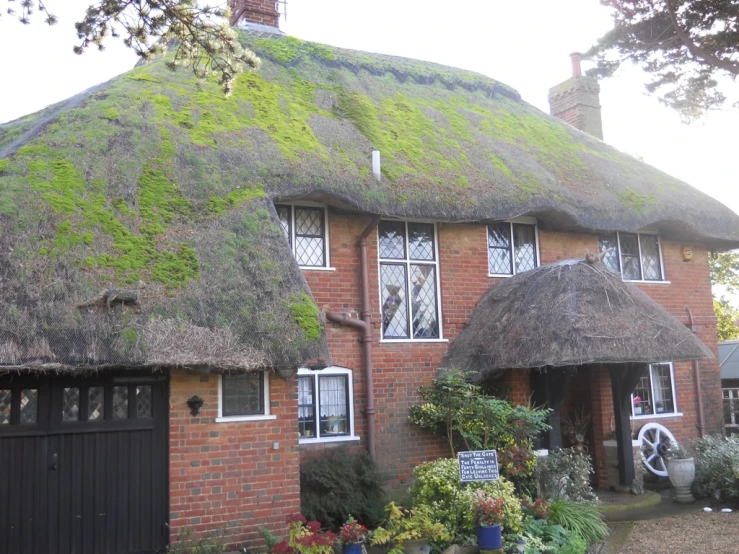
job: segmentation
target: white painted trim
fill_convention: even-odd
[[[658,248],[661,274],[662,280],[648,280],[642,279],[638,280],[626,279],[623,278],[623,265],[621,256],[620,231],[616,231],[617,239],[617,250],[619,265],[619,272],[624,282],[648,284],[672,284],[666,278],[663,251],[661,237],[657,231],[645,231],[627,232],[627,234],[636,234],[639,251],[639,256],[640,272],[643,278],[644,271],[643,264],[643,258],[641,250],[641,240],[640,235],[656,235],[658,239]]]
[[[623,279],[624,282],[633,283],[644,284],[648,284],[667,285],[671,284],[671,281],[659,280],[631,280]]]
[[[450,339],[445,339],[440,339],[380,339],[379,343],[383,344],[402,343],[448,343]]]
[[[218,380],[218,415],[215,419],[216,423],[220,423],[244,421],[259,421],[276,419],[276,416],[270,414],[270,372],[265,371],[263,378],[263,397],[264,413],[251,415],[227,416],[223,416],[223,375],[219,375]]]
[[[652,414],[645,415],[633,416],[629,418],[636,421],[641,420],[658,419],[673,418],[682,417],[684,414],[681,412],[676,412],[672,413]]]
[[[328,207],[324,204],[309,201],[301,202],[285,202],[275,201],[276,205],[290,206],[290,216],[291,220],[290,225],[290,244],[293,255],[296,259],[295,246],[296,231],[295,218],[295,208],[322,208],[324,215],[324,266],[299,266],[301,270],[324,271],[335,271],[336,268],[331,267],[330,258],[330,245],[329,216]]]
[[[327,267],[307,266],[299,266],[301,270],[306,271],[336,271],[336,267]]]
[[[362,440],[359,436],[339,436],[337,437],[315,438],[299,438],[299,445],[314,444],[324,444],[328,443],[349,442],[354,442]]]
[[[633,391],[630,396],[631,400],[631,409],[632,413],[630,417],[631,420],[639,420],[657,418],[682,417],[683,414],[679,411],[677,398],[678,396],[675,384],[675,371],[673,362],[658,362],[653,364],[648,364],[650,390],[651,394],[651,398],[654,403],[655,395],[654,389],[653,368],[654,365],[669,365],[670,369],[671,386],[672,392],[673,412],[654,414],[646,414],[634,415],[633,411],[634,407],[633,400]]]
[[[603,446],[608,447],[617,447],[617,441],[615,440],[604,440],[603,442]],[[632,448],[635,447],[640,447],[641,443],[637,440],[632,440]]]
[[[517,270],[515,256],[515,249],[513,227],[514,224],[522,224],[534,227],[535,255],[535,268],[540,267],[541,263],[539,235],[538,230],[538,224],[535,218],[528,216],[524,216],[512,219],[500,221],[484,225],[485,241],[485,246],[488,256],[488,270],[490,267],[490,257],[489,234],[488,226],[492,224],[509,223],[510,250],[512,274],[487,274],[488,277],[498,278],[503,277],[511,277],[517,274]]]
[[[319,370],[312,370],[305,368],[298,368],[298,377],[302,376],[304,377],[309,376],[313,378],[314,412],[316,419],[316,432],[318,436],[307,438],[299,437],[299,444],[318,444],[334,442],[344,442],[359,441],[361,438],[355,435],[353,380],[353,370],[346,368],[336,366],[332,366]],[[347,435],[323,437],[320,436],[320,425],[319,421],[320,407],[319,403],[320,395],[318,378],[322,376],[333,376],[338,375],[347,376],[349,419],[350,433]]]

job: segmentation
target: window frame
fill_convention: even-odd
[[[271,372],[264,370],[262,379],[263,409],[263,414],[223,416],[223,375],[218,375],[218,414],[214,421],[217,423],[241,422],[252,421],[258,421],[275,420],[277,416],[270,413],[270,386]]]
[[[341,367],[330,367],[320,370],[311,370],[307,368],[298,368],[297,379],[311,377],[313,384],[313,394],[314,400],[313,405],[316,428],[316,435],[312,437],[302,437],[298,434],[300,445],[307,444],[316,444],[336,442],[346,442],[359,441],[360,437],[356,435],[354,401],[353,370]],[[319,386],[320,377],[331,377],[333,376],[345,376],[347,381],[347,399],[348,409],[347,414],[349,426],[349,433],[342,435],[334,435],[323,437],[320,434],[320,390]]]
[[[442,296],[441,278],[439,252],[439,236],[437,223],[432,221],[383,218],[377,226],[376,231],[378,270],[378,279],[380,318],[380,343],[399,343],[448,342],[443,333]],[[413,322],[411,310],[410,293],[412,287],[410,265],[431,265],[435,266],[436,282],[436,310],[439,333],[438,338],[413,338]],[[406,298],[409,330],[410,338],[385,338],[382,326],[383,311],[382,278],[382,264],[395,265],[404,265],[406,272]],[[414,260],[410,258],[410,248],[408,242],[408,225],[416,223],[432,225],[434,234],[434,260]],[[405,257],[401,259],[380,258],[380,226],[383,222],[402,223],[405,227],[404,243],[405,247]]]
[[[732,429],[735,435],[739,430],[739,386],[735,386],[731,387],[722,387],[722,413],[724,404],[728,401],[730,406],[737,406],[736,410],[730,408],[730,418],[733,422],[732,423],[726,422],[724,417],[724,425],[725,429]],[[724,396],[727,392],[729,396]],[[726,416],[723,412],[723,416]]]
[[[675,370],[673,362],[657,362],[648,365],[649,375],[649,382],[651,399],[655,399],[655,381],[653,378],[653,370],[654,366],[668,365],[670,369],[670,378],[672,397],[673,411],[669,412],[646,414],[640,414],[636,415],[634,412],[634,397],[633,390],[630,396],[630,400],[631,410],[630,419],[635,420],[656,419],[665,418],[680,417],[683,415],[678,406],[678,396],[676,388]]]
[[[667,284],[671,283],[666,279],[663,249],[660,233],[651,231],[623,232],[630,235],[636,235],[639,254],[639,266],[641,279],[625,279],[623,271],[623,266],[621,248],[621,231],[609,231],[598,234],[598,249],[600,253],[600,238],[602,234],[616,234],[617,250],[619,269],[619,273],[623,281],[627,282],[652,284],[657,283],[663,283]],[[656,236],[659,255],[659,259],[661,279],[656,280],[644,279],[644,272],[642,248],[641,243],[641,236]]]
[[[514,237],[513,225],[522,225],[534,227],[535,265],[533,269],[541,267],[540,244],[538,230],[538,225],[536,219],[522,218],[517,218],[513,220],[508,220],[489,223],[485,225],[485,240],[488,262],[487,266],[488,270],[487,277],[508,278],[518,274],[516,266]],[[499,225],[502,224],[509,224],[510,248],[511,263],[512,273],[490,273],[490,255],[491,253],[489,227],[492,225]]]
[[[290,209],[289,236],[288,238],[289,246],[294,258],[297,260],[295,248],[296,241],[295,218],[295,212],[296,208],[303,208],[316,210],[319,209],[323,210],[323,217],[324,233],[323,237],[324,249],[324,264],[315,266],[305,265],[298,265],[302,270],[321,271],[335,271],[335,268],[331,267],[330,260],[329,217],[328,206],[310,202],[301,202],[297,203],[287,202],[275,202],[274,206],[279,219],[279,207],[286,207]]]

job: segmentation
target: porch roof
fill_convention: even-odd
[[[442,367],[463,369],[476,373],[478,379],[495,376],[510,368],[562,367],[597,363],[649,363],[713,358],[711,351],[676,318],[632,284],[626,282],[599,262],[591,263],[584,260],[568,260],[546,265],[510,278],[491,287],[478,302],[467,325],[450,345],[442,363]]]

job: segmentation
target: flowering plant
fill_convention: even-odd
[[[270,554],[333,554],[333,548],[337,541],[337,537],[335,533],[321,531],[321,526],[319,522],[315,521],[308,522],[302,514],[293,514],[287,518],[289,533],[289,537],[288,541],[282,541],[274,545]]]
[[[551,512],[548,502],[544,498],[540,498],[533,502],[526,498],[522,499],[522,506],[527,514],[532,516],[535,519],[546,519],[550,516]]]
[[[424,538],[434,541],[450,540],[450,536],[442,524],[433,520],[431,509],[425,505],[421,505],[415,510],[407,510],[391,502],[385,508],[387,518],[382,526],[376,529],[370,541],[370,545],[390,545],[391,547],[387,554],[403,554],[403,542]]]
[[[501,524],[505,516],[504,510],[505,500],[502,498],[495,498],[487,495],[480,490],[475,496],[474,502],[476,510],[476,523],[481,526],[489,526]]]
[[[343,544],[349,544],[360,543],[364,541],[368,532],[366,527],[360,524],[357,520],[350,516],[345,524],[343,524],[339,532],[339,536]]]

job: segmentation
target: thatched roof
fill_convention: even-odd
[[[116,363],[222,365],[246,368],[297,363],[326,355],[326,345],[315,305],[278,229],[273,199],[311,198],[351,211],[455,221],[493,220],[535,214],[545,228],[633,230],[651,224],[667,235],[722,246],[739,246],[739,217],[696,190],[536,110],[505,85],[479,75],[427,63],[337,49],[284,37],[241,32],[242,41],[255,49],[265,62],[259,71],[241,75],[229,99],[212,83],[199,88],[188,71],[169,72],[162,60],[135,69],[74,98],[0,127],[0,366],[42,363],[97,366]],[[144,282],[140,311],[127,307],[76,309],[108,287],[135,288]],[[370,175],[370,149],[383,152],[383,181],[379,183]]]
[[[522,273],[493,285],[478,302],[467,325],[451,343],[442,363],[443,367],[475,372],[480,379],[497,375],[508,369],[574,366],[596,363],[649,363],[713,358],[711,352],[681,322],[632,284],[624,282],[621,277],[600,263],[589,263],[583,260],[568,260],[547,265]]]

